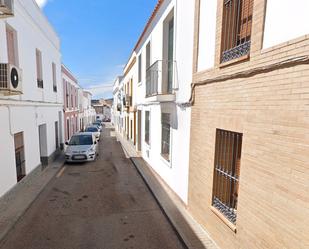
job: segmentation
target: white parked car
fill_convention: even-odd
[[[85,130],[85,132],[89,132],[94,134],[94,135],[99,142],[100,138],[100,131],[98,127],[96,126],[88,126]]]
[[[65,153],[65,158],[66,162],[81,162],[94,161],[96,158],[98,154],[98,143],[96,138],[93,133],[89,132],[84,132],[82,133],[78,133],[72,136],[69,142],[66,143],[67,147]]]

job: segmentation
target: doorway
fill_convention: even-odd
[[[40,158],[43,169],[44,168],[48,165],[48,159],[47,142],[47,128],[46,124],[44,124],[39,126],[39,140],[40,154]]]
[[[23,132],[21,132],[14,135],[15,154],[16,170],[17,178],[17,182],[21,181],[26,175],[25,164],[25,160],[24,143]]]

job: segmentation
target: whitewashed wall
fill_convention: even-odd
[[[199,35],[198,64],[198,71],[206,70],[214,67],[215,59],[215,52],[216,34],[217,0],[200,0],[200,14],[199,31]]]
[[[287,41],[309,34],[309,13],[308,15],[309,7],[309,0],[268,0],[266,8],[266,15],[264,36],[263,49],[268,48]]]
[[[143,110],[142,127],[142,153],[143,157],[150,165],[185,203],[187,203],[188,193],[189,158],[190,142],[190,122],[191,112],[190,108],[184,109],[180,108],[175,104],[188,101],[190,96],[190,87],[192,80],[193,37],[194,27],[194,1],[178,1],[168,0],[164,2],[139,46],[136,51],[138,57],[142,52],[142,83],[136,87],[138,91],[136,101],[139,110]],[[175,103],[155,103],[149,104],[145,98],[146,65],[146,44],[151,40],[151,64],[158,60],[162,60],[163,52],[163,23],[165,19],[174,8],[174,18],[175,40],[174,57],[176,61],[177,68],[175,77],[177,81],[175,85],[179,85],[179,89],[176,93],[176,99]],[[167,162],[161,155],[161,112],[167,110],[172,113],[173,119],[173,123],[171,133],[171,162]],[[150,147],[144,142],[145,132],[145,111],[147,110],[151,112],[150,137],[151,141]],[[137,69],[138,67],[138,59],[137,61]]]
[[[7,63],[6,25],[10,25],[17,32],[18,52],[19,66],[22,70],[23,95],[11,97],[3,96],[0,92],[0,163],[0,197],[17,183],[16,172],[14,142],[14,134],[20,132],[24,132],[25,157],[26,161],[26,172],[27,174],[40,165],[39,136],[38,126],[42,124],[47,124],[47,145],[46,152],[47,156],[52,155],[56,149],[55,136],[55,122],[59,121],[59,111],[62,117],[63,97],[61,75],[61,65],[60,40],[35,2],[31,0],[15,0],[15,17],[0,20],[0,63]],[[36,48],[42,52],[44,89],[38,89],[37,84],[36,61]],[[57,94],[53,90],[52,65],[53,61],[56,65],[57,69]],[[63,138],[63,134],[59,134],[59,139]],[[9,108],[11,113],[9,120]]]

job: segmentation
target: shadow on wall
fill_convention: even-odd
[[[175,103],[162,103],[161,106],[161,113],[169,113],[170,115],[170,124],[172,128],[172,129],[177,130],[178,128],[178,116],[177,107]]]

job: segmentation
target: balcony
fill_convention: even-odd
[[[175,61],[166,61],[158,60],[147,69],[146,74],[146,95],[147,101],[154,102],[166,102],[175,101],[175,78],[176,74],[175,71],[176,65]]]
[[[126,94],[125,97],[125,102],[124,100],[125,104],[125,107],[129,107],[132,106],[132,96],[131,96],[128,94]]]

